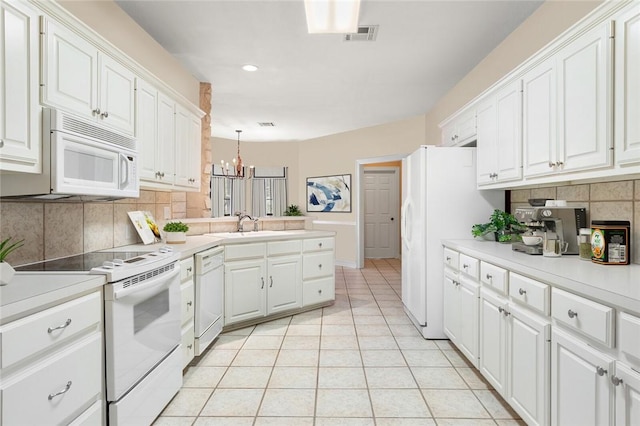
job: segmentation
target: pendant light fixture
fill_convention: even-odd
[[[245,170],[240,153],[240,135],[243,130],[235,130],[237,134],[237,156],[231,160],[234,168],[230,169],[230,165],[227,161],[226,165],[224,161],[225,160],[221,160],[221,165],[222,173],[225,177],[242,179],[245,178]],[[254,174],[254,167],[252,164],[249,168],[248,178],[251,179]]]

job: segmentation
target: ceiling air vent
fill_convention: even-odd
[[[352,33],[344,34],[344,41],[375,41],[378,31],[378,25],[370,25],[368,26],[359,26],[357,33]]]
[[[272,122],[258,122],[258,125],[261,127],[275,127],[275,124]]]

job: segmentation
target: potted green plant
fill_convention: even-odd
[[[298,206],[294,204],[288,206],[286,211],[284,213],[285,216],[303,216],[303,215]]]
[[[167,243],[186,243],[186,233],[189,229],[188,225],[187,225],[182,222],[178,221],[176,222],[169,222],[163,226],[163,230],[165,233],[165,238]]]
[[[523,231],[524,227],[517,220],[512,214],[496,208],[491,215],[488,223],[472,225],[472,235],[475,237],[483,237],[489,239],[488,236],[493,236],[496,241],[505,243],[513,241],[512,240],[513,235]]]
[[[6,257],[11,253],[23,245],[24,239],[17,242],[10,244],[11,237],[4,239],[0,244],[0,285],[4,285],[9,284],[13,277],[15,273],[15,271],[11,265],[5,261]]]

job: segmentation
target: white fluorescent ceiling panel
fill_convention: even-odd
[[[353,33],[357,32],[360,0],[305,0],[305,8],[308,28],[308,32],[312,34],[323,33]]]

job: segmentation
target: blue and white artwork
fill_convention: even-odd
[[[307,212],[351,212],[351,174],[341,175],[318,177],[307,178]]]

